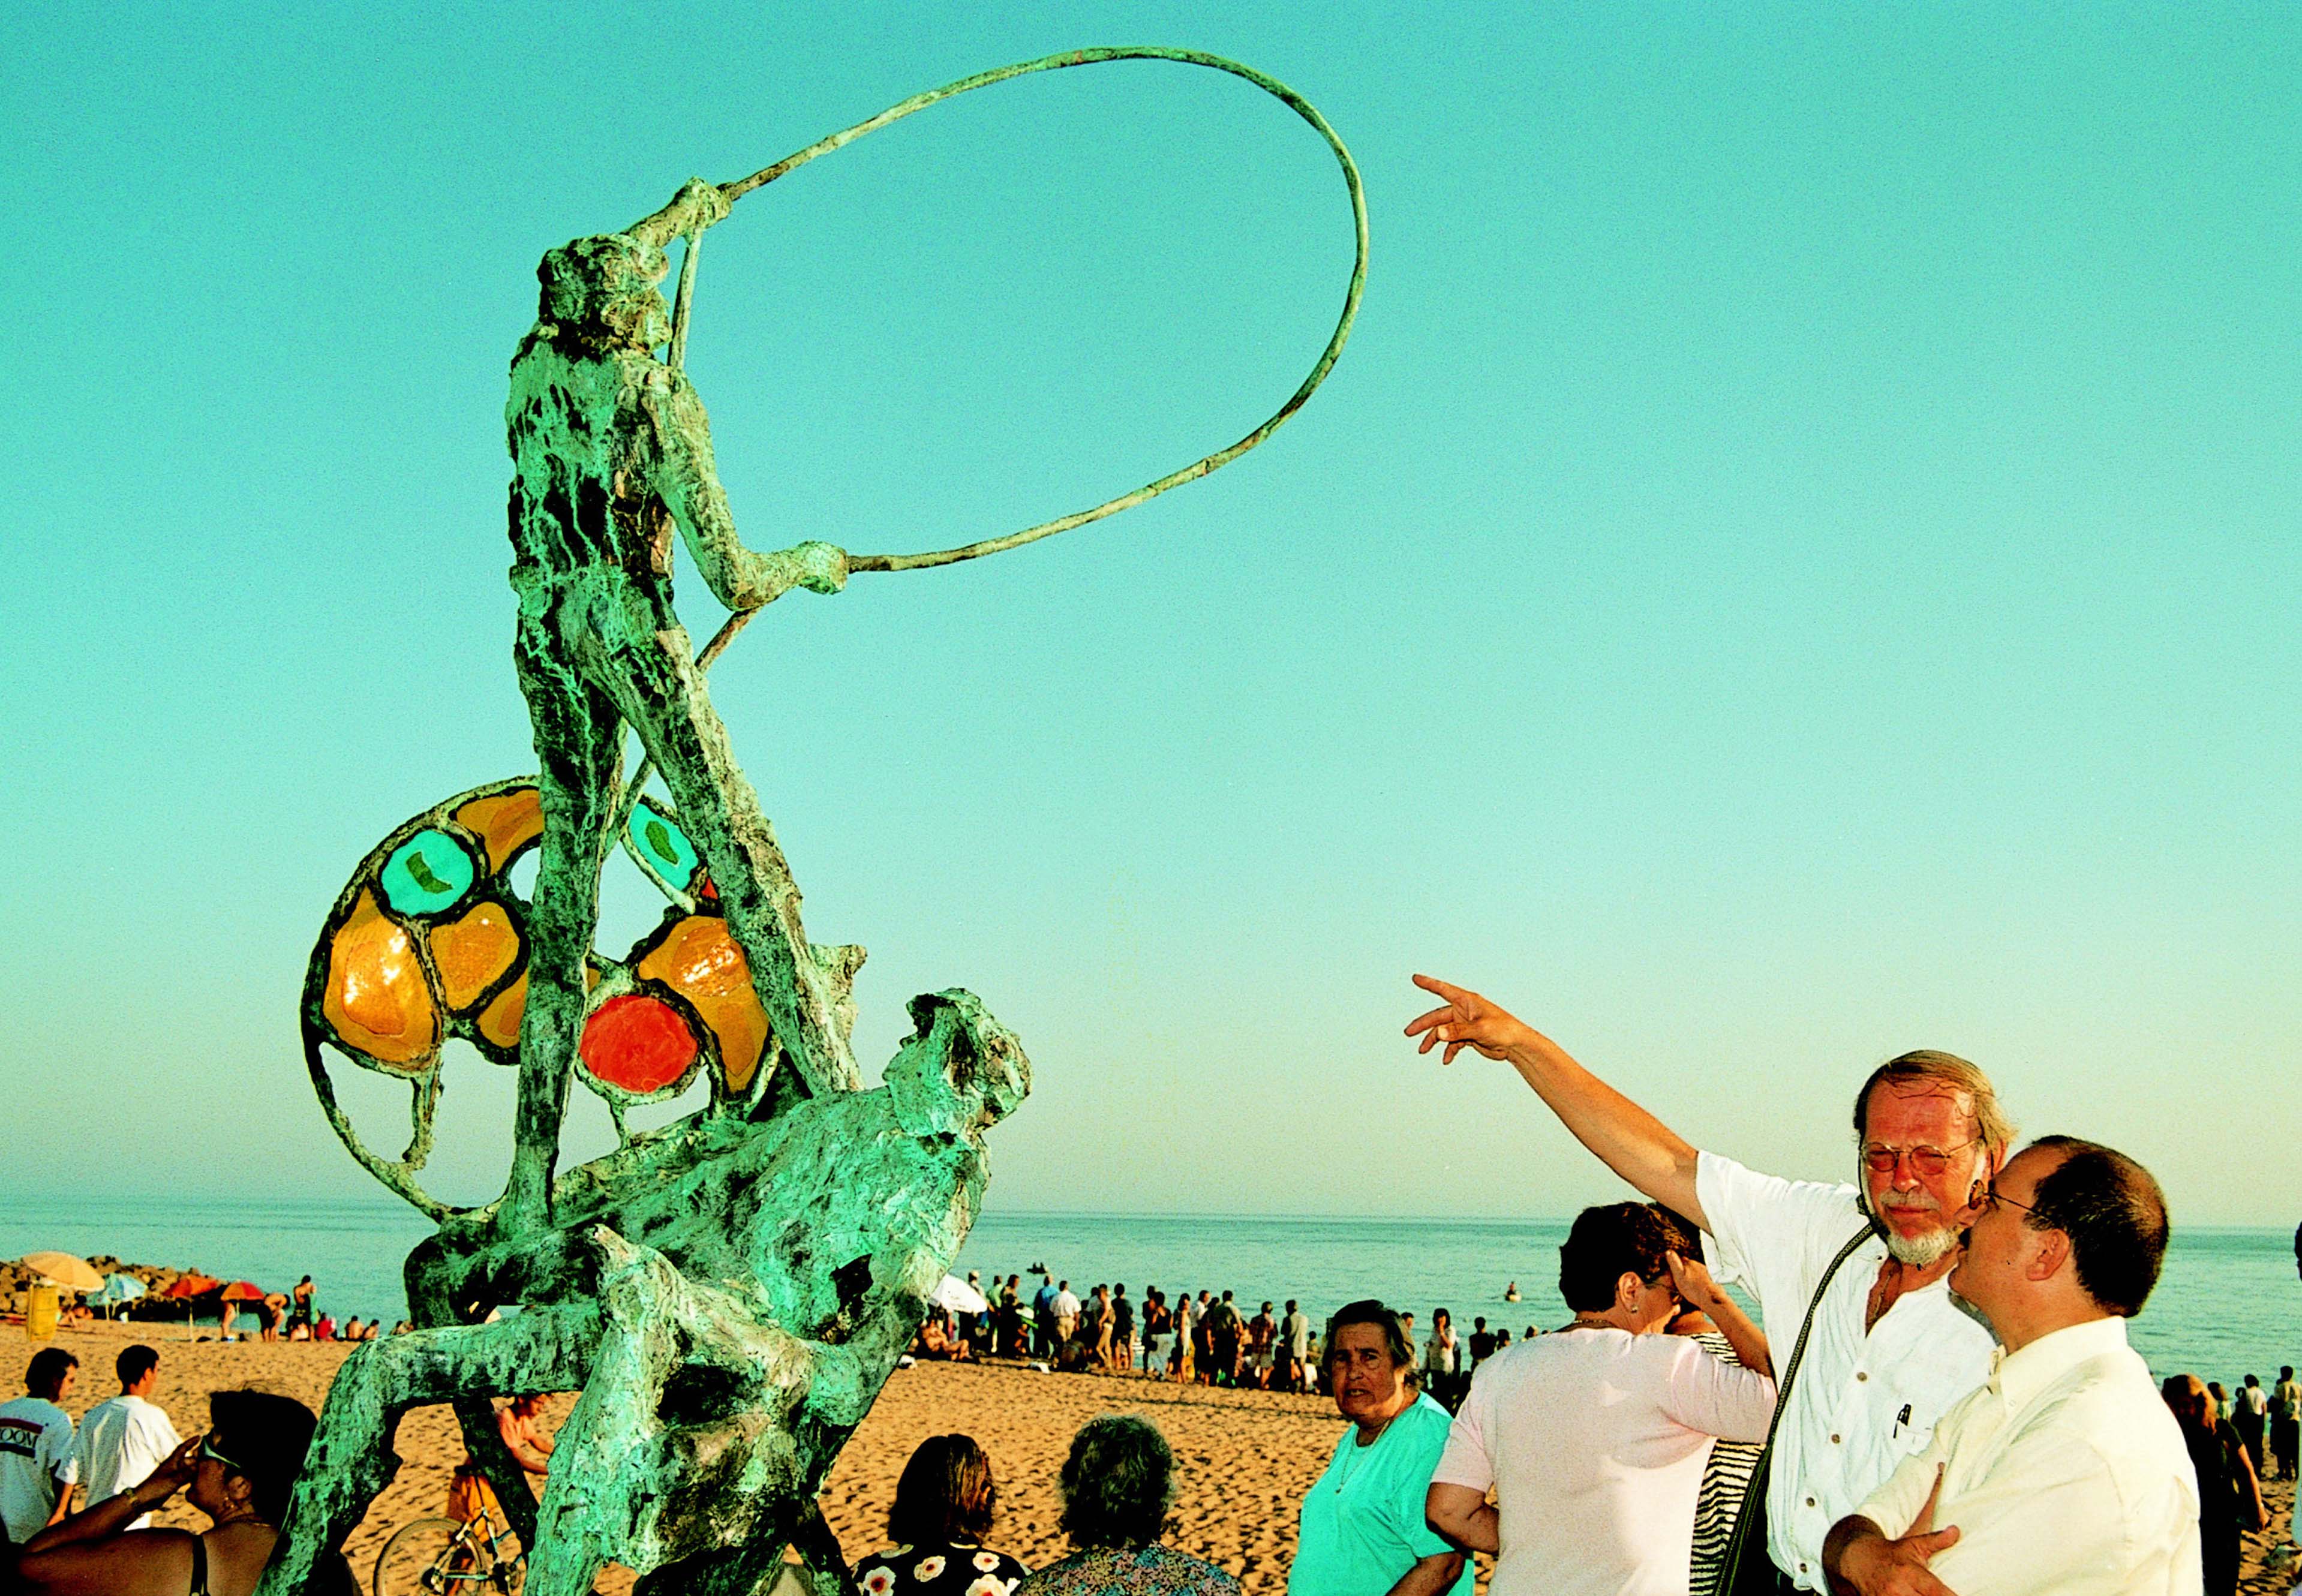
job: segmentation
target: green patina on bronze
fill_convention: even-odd
[[[995,553],[1109,515],[1218,467],[1268,437],[1324,378],[1347,337],[1365,275],[1365,216],[1357,172],[1332,130],[1300,97],[1248,67],[1192,52],[1136,48],[1074,52],[987,72],[918,97],[724,189],[692,180],[666,207],[624,232],[578,239],[544,256],[539,319],[514,357],[508,408],[517,673],[532,715],[540,775],[474,789],[416,816],[377,846],[340,896],[307,970],[303,1012],[308,1063],[325,1113],[361,1164],[439,1224],[405,1268],[414,1333],[356,1349],[335,1381],[264,1593],[300,1592],[398,1470],[391,1432],[410,1406],[449,1402],[528,1553],[527,1592],[576,1596],[609,1560],[636,1570],[644,1592],[763,1592],[794,1546],[824,1593],[853,1587],[815,1501],[824,1474],[912,1340],[979,1209],[987,1170],[982,1134],[1028,1092],[1029,1065],[1016,1039],[962,990],[914,998],[914,1029],[875,1090],[863,1091],[850,1045],[860,948],[811,945],[790,869],[705,691],[704,670],[750,616],[794,587],[836,593],[853,572],[912,569]],[[1128,58],[1168,59],[1232,72],[1278,96],[1327,139],[1347,177],[1358,251],[1340,319],[1312,374],[1276,415],[1236,443],[1130,493],[1014,534],[925,554],[853,556],[819,541],[766,554],[741,543],[715,470],[705,409],[679,367],[701,237],[744,193],[928,104],[1027,72]],[[510,1172],[501,1197],[479,1209],[441,1204],[420,1185],[449,1037],[518,1071]],[[715,1084],[707,1107],[652,1134],[626,1129],[624,1102],[676,1095],[681,1054],[634,1099],[579,1058],[587,1023],[614,1002],[635,1003],[693,1033]],[[752,1072],[738,1073],[728,1035],[641,967],[676,931],[702,924],[733,939],[769,1033]],[[369,1151],[335,1101],[325,1050],[409,1080],[414,1135],[397,1160]],[[671,901],[662,927],[620,962],[594,950],[601,869],[619,844]],[[490,1398],[576,1390],[539,1503],[495,1433]],[[578,1168],[556,1168],[570,1079],[580,1074],[616,1113],[618,1151]],[[671,601],[675,531],[732,620],[696,655]],[[541,827],[495,834],[483,817],[541,794]],[[673,239],[686,239],[676,315],[659,293]],[[508,886],[511,860],[541,849],[532,902]],[[516,1037],[488,1023],[525,989]],[[673,802],[634,813],[651,772]],[[623,770],[626,727],[644,752],[628,781]]]

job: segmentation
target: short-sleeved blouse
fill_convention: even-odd
[[[856,1585],[868,1596],[1012,1596],[1029,1571],[1012,1557],[972,1545],[939,1542],[897,1548],[863,1558],[855,1568]]]

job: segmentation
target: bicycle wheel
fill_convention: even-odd
[[[373,1596],[447,1596],[447,1592],[479,1592],[484,1549],[473,1545],[461,1522],[445,1518],[425,1518],[406,1525],[387,1541],[376,1562],[373,1577]]]

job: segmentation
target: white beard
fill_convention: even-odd
[[[1945,1228],[1920,1235],[1906,1237],[1889,1230],[1886,1238],[1890,1256],[1906,1266],[1923,1269],[1938,1263],[1960,1245],[1961,1238],[1958,1232]]]
[[[1947,1227],[1920,1235],[1906,1237],[1892,1229],[1881,1214],[1879,1205],[1874,1203],[1858,1169],[1858,1205],[1887,1245],[1890,1256],[1902,1264],[1923,1270],[1938,1263],[1962,1244],[1962,1232]]]

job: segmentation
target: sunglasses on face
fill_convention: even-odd
[[[1978,1144],[1979,1138],[1946,1149],[1923,1147],[1899,1148],[1873,1144],[1865,1145],[1861,1150],[1861,1160],[1869,1170],[1878,1172],[1893,1172],[1904,1159],[1915,1172],[1927,1176],[1938,1176],[1946,1171],[1953,1155]]]
[[[228,1471],[246,1477],[248,1470],[216,1449],[212,1432],[202,1440],[198,1452],[199,1457],[217,1462]]]

